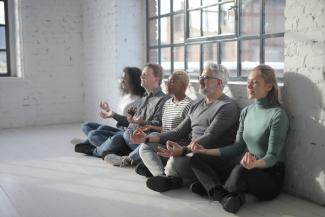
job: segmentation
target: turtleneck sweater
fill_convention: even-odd
[[[289,124],[288,117],[284,109],[279,106],[271,105],[267,97],[257,100],[252,104],[243,109],[240,116],[240,124],[237,132],[236,139],[233,145],[221,148],[220,150],[221,156],[237,156],[243,154],[246,150],[256,157],[256,159],[263,159],[266,163],[266,168],[271,167],[278,162],[284,162],[285,159],[284,150]]]

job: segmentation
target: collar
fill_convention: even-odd
[[[154,96],[158,94],[160,91],[161,93],[161,87],[160,86],[158,87],[154,89],[152,89],[154,90],[148,93],[148,91],[147,93],[146,91],[145,96]]]
[[[259,99],[256,100],[255,103],[258,107],[266,107],[270,105],[270,103],[268,98],[266,95],[266,97]]]

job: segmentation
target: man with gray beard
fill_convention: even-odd
[[[213,148],[225,146],[232,144],[235,138],[238,125],[239,114],[239,110],[235,102],[222,92],[227,81],[227,69],[221,65],[208,63],[199,77],[200,87],[200,91],[205,97],[194,103],[185,119],[180,124],[177,128],[168,132],[154,135],[147,135],[139,129],[136,129],[131,136],[131,140],[135,144],[143,143],[140,149],[140,155],[146,167],[153,176],[147,179],[146,186],[151,189],[158,192],[162,192],[181,187],[184,179],[194,180],[194,175],[189,166],[190,156],[187,156],[190,149],[185,146],[182,147],[174,142],[186,137],[190,132],[192,139],[206,148]],[[164,169],[160,158],[155,151],[150,150],[150,143],[158,143],[162,144],[164,148],[160,148],[160,156],[169,158]],[[138,174],[149,174],[141,172],[137,171]]]

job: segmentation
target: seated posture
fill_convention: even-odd
[[[120,123],[123,123],[123,126],[127,126],[127,128],[114,133],[110,138],[106,138],[101,131],[96,131],[89,134],[89,140],[97,143],[95,144],[96,148],[92,151],[94,155],[102,157],[104,160],[106,155],[111,154],[126,155],[132,151],[125,143],[123,136],[124,130],[133,130],[138,127],[142,127],[146,125],[161,126],[161,121],[162,109],[165,102],[169,97],[165,95],[162,91],[160,87],[163,75],[163,70],[161,66],[157,64],[146,64],[144,68],[140,77],[141,79],[141,85],[146,91],[145,97],[140,98],[137,102],[137,106],[133,116],[130,115],[126,117],[115,113],[112,117]],[[128,162],[124,161],[124,163],[135,164],[132,161]]]
[[[190,157],[184,155],[187,154],[181,150],[173,155],[169,158],[165,168],[156,152],[150,150],[149,146],[152,144],[154,151],[157,147],[156,143],[160,143],[163,147],[166,144],[167,140],[178,141],[190,134],[194,139],[207,148],[219,147],[221,145],[228,145],[233,143],[238,125],[239,110],[234,101],[222,93],[226,80],[226,69],[221,65],[209,63],[205,68],[199,77],[200,85],[200,91],[205,97],[194,103],[185,119],[173,130],[161,134],[151,135],[147,135],[140,129],[135,130],[131,136],[131,139],[134,144],[139,143],[143,143],[147,144],[142,146],[140,153],[143,161],[153,176],[147,179],[147,187],[154,191],[163,192],[175,188],[181,187],[183,183],[183,178],[188,179],[193,179],[194,175],[189,166]],[[171,148],[178,145],[176,143],[168,142],[170,150]],[[169,157],[166,153],[164,156]]]
[[[112,137],[117,133],[122,131],[125,127],[129,126],[127,122],[120,121],[116,118],[117,114],[113,111],[107,102],[101,100],[100,105],[101,110],[100,115],[103,119],[109,118],[113,118],[117,121],[116,128],[108,125],[103,125],[98,123],[90,122],[83,123],[81,127],[82,131],[87,135],[87,140],[83,141],[79,139],[74,139],[71,141],[75,146],[75,151],[89,155],[93,155],[93,151],[100,141],[105,140]],[[145,91],[143,87],[141,87],[141,82],[140,78],[141,74],[141,69],[134,67],[124,67],[123,72],[120,84],[120,89],[122,93],[122,97],[118,106],[120,113],[126,116],[129,108],[136,105],[137,101],[143,96]],[[102,151],[98,149],[94,156],[100,156]],[[91,136],[93,134],[99,134],[102,136],[100,138]]]
[[[162,117],[162,126],[145,125],[141,130],[146,131],[154,130],[158,132],[167,132],[177,127],[181,121],[185,118],[192,104],[192,100],[185,94],[189,81],[189,77],[185,71],[175,71],[171,76],[167,83],[167,91],[168,95],[173,97],[166,101],[163,108]],[[125,164],[125,162],[135,162],[140,161],[139,148],[141,147],[137,144],[132,144],[128,137],[128,132],[126,132],[124,138],[126,138],[126,142],[133,151],[127,156],[119,156],[115,154],[108,155],[105,159],[107,162],[116,166],[127,166],[130,164]],[[182,139],[185,141],[189,141],[189,137]],[[155,153],[158,151],[152,149]]]
[[[243,109],[240,116],[240,124],[237,133],[236,139],[233,145],[216,149],[207,149],[197,142],[193,142],[189,148],[195,154],[191,160],[190,165],[198,181],[191,184],[191,190],[200,195],[209,195],[212,199],[220,202],[225,210],[229,212],[236,213],[244,203],[244,193],[249,193],[254,195],[260,200],[270,200],[276,197],[281,191],[283,185],[284,173],[284,152],[283,148],[285,144],[288,128],[288,118],[285,112],[280,106],[278,99],[278,90],[274,70],[270,67],[266,65],[259,65],[250,72],[247,82],[247,94],[249,99],[255,99],[255,103]],[[243,157],[236,161],[236,156]]]

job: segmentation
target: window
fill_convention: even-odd
[[[0,0],[0,77],[22,77],[22,61],[21,48],[20,50],[21,44],[21,30],[19,25],[20,15],[20,8],[21,0]]]
[[[0,0],[0,76],[9,76],[11,75],[10,70],[10,56],[9,37],[8,16],[8,8],[7,1],[5,0]]]
[[[231,80],[238,80],[245,79],[249,70],[261,63],[267,64],[273,67],[276,71],[277,77],[281,79],[283,77],[284,45],[284,16],[285,0],[174,0],[147,0],[147,61],[161,64],[165,70],[165,77],[171,72],[178,69],[186,69],[192,79],[197,76],[207,62],[213,62],[225,65],[229,69]]]

